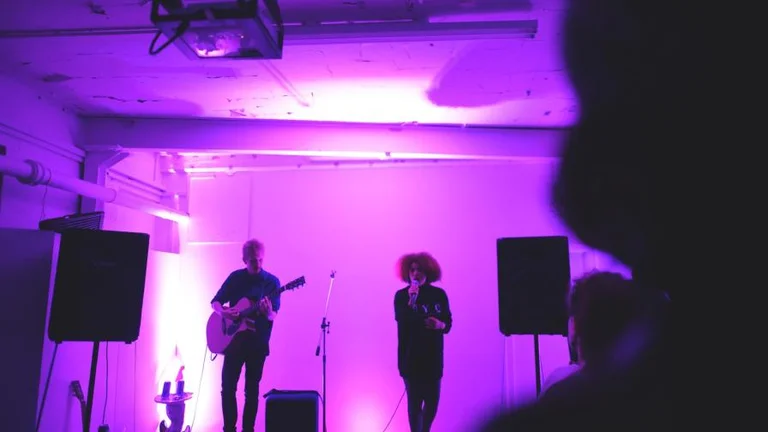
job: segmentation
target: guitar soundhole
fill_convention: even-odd
[[[227,327],[225,333],[228,335],[232,335],[236,332],[239,327],[239,324],[237,323],[233,323],[228,326]]]

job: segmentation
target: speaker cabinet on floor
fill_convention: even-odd
[[[142,233],[90,230],[68,230],[62,232],[51,307],[48,336],[53,342],[76,341],[116,341],[129,343],[138,340],[141,321],[149,247],[149,235]]]
[[[543,237],[504,238],[497,240],[497,256],[500,330],[504,335],[567,335],[567,312],[566,299],[570,286],[570,264],[568,238],[564,236]]]
[[[286,391],[272,390],[264,395],[266,402],[266,432],[319,432],[319,394],[315,391]]]

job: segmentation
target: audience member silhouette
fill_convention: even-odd
[[[706,295],[706,285],[738,287],[727,275],[735,276],[734,267],[711,265],[719,260],[733,260],[716,253],[706,243],[734,246],[744,224],[723,226],[715,210],[738,202],[733,186],[741,182],[728,176],[711,174],[713,167],[735,162],[736,152],[749,142],[738,138],[736,130],[750,124],[735,122],[737,92],[727,86],[742,84],[732,78],[742,62],[733,48],[713,26],[724,21],[729,8],[695,1],[601,0],[571,0],[567,9],[562,42],[567,68],[580,103],[580,119],[568,137],[553,190],[554,205],[565,224],[584,244],[609,253],[631,268],[636,289],[651,300],[625,332],[611,350],[611,361],[598,371],[583,370],[560,382],[557,391],[505,414],[486,425],[485,432],[547,430],[667,430],[693,427],[694,422],[711,424],[715,415],[725,417],[717,379],[724,367],[711,368],[707,380],[693,370],[702,363],[703,345],[694,345],[705,333],[706,319],[687,319],[693,297]],[[702,412],[705,403],[719,404],[718,409]],[[731,149],[714,148],[713,142],[733,144]],[[732,301],[725,296],[720,296],[723,304]],[[745,272],[753,266],[739,266]],[[703,362],[712,366],[712,357]]]
[[[573,285],[568,300],[570,338],[578,353],[578,363],[555,369],[547,378],[542,388],[545,395],[549,393],[549,389],[554,387],[553,392],[557,391],[558,383],[584,367],[592,369],[601,369],[606,362],[612,361],[612,349],[623,333],[636,319],[638,311],[642,310],[642,298],[633,287],[631,282],[618,273],[593,271],[576,280]]]

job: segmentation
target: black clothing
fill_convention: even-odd
[[[432,424],[436,416],[440,395],[441,378],[416,378],[404,379],[407,395],[407,402],[410,430],[413,432],[430,432]]]
[[[422,377],[441,378],[443,373],[444,335],[452,329],[452,317],[447,296],[443,289],[429,285],[425,285],[420,288],[415,310],[408,306],[409,296],[407,287],[396,292],[394,302],[395,316],[398,328],[398,368],[401,376],[405,378]],[[425,324],[427,317],[434,317],[447,324],[444,330],[428,329]]]
[[[414,308],[408,306],[409,298],[408,287],[398,290],[395,295],[394,306],[398,330],[398,367],[400,374],[404,379],[408,400],[408,415],[411,432],[429,432],[436,415],[439,401],[441,380],[443,374],[444,336],[452,327],[452,317],[447,296],[443,289],[429,285],[421,286]],[[445,324],[445,328],[441,330],[427,328],[426,319],[432,316]]]
[[[262,315],[250,314],[254,321],[255,331],[247,331],[237,334],[224,354],[224,363],[222,369],[222,410],[225,432],[235,432],[238,415],[236,396],[237,385],[241,375],[243,366],[245,366],[245,401],[242,422],[243,432],[253,432],[258,409],[259,395],[259,384],[262,377],[264,364],[269,352],[269,343],[274,323]],[[280,294],[276,291],[281,287],[278,278],[263,270],[256,274],[251,274],[245,268],[232,272],[214,297],[211,302],[228,303],[233,306],[244,297],[257,301],[265,296],[269,297],[275,312],[280,309]]]
[[[265,352],[258,348],[258,336],[252,332],[241,332],[236,337],[224,357],[224,363],[222,369],[222,411],[224,419],[224,432],[236,432],[236,427],[238,416],[236,392],[243,366],[245,366],[245,384],[244,388],[245,398],[242,419],[242,432],[253,432],[259,403],[259,386],[266,358]]]

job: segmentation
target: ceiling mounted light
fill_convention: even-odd
[[[185,6],[183,0],[152,0],[151,21],[158,30],[150,48],[150,54],[155,55],[173,43],[191,59],[282,59],[284,28],[280,9],[276,0],[240,0],[221,3],[193,3]],[[155,47],[162,33],[168,40],[159,47]]]

